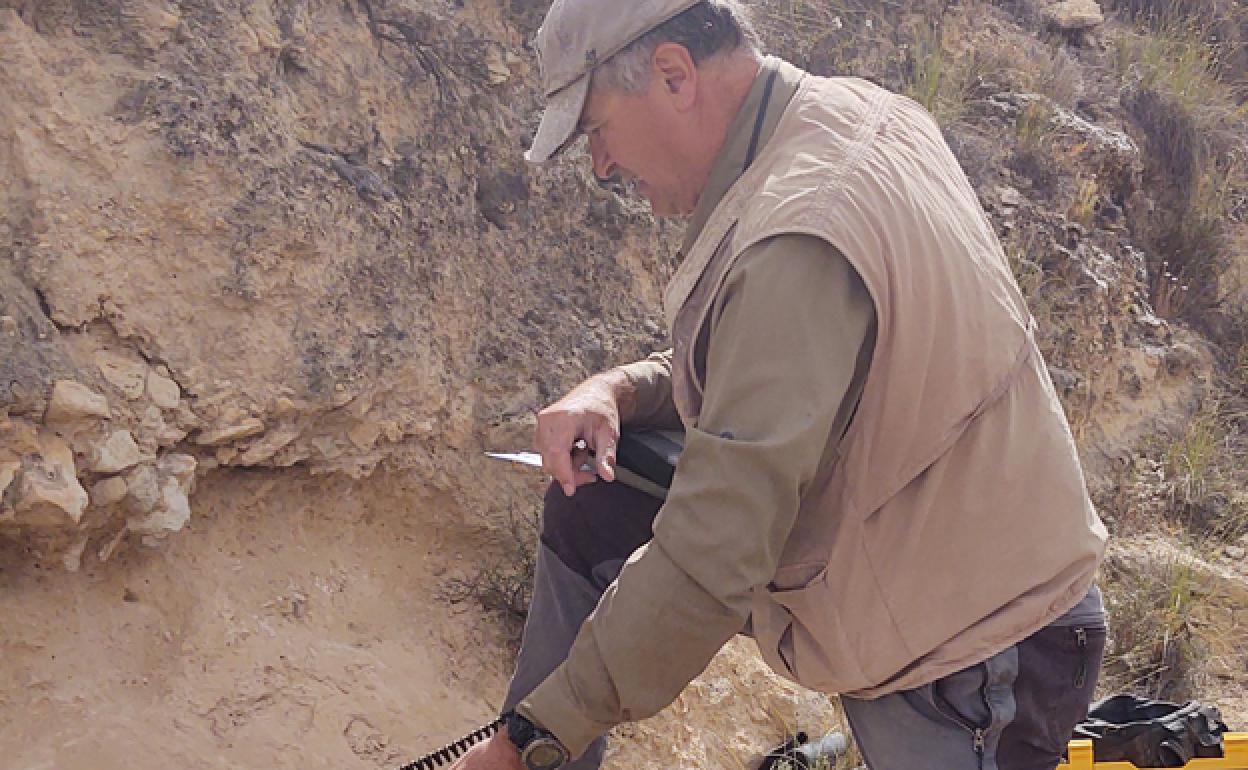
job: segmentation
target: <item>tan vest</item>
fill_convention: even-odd
[[[689,430],[697,430],[705,374],[698,340],[716,332],[709,312],[735,260],[748,247],[774,234],[804,233],[825,239],[849,259],[873,297],[878,337],[859,407],[845,437],[831,437],[817,478],[807,488],[773,583],[756,593],[751,623],[763,656],[777,672],[810,688],[868,698],[918,686],[982,660],[1016,643],[1060,616],[1090,589],[1107,537],[1087,495],[1074,442],[1031,331],[1032,321],[997,239],[973,191],[931,117],[915,103],[861,80],[806,77],[761,154],[720,203],[667,289],[666,302],[674,347],[673,383],[676,405]],[[802,308],[778,307],[777,312],[800,313]],[[791,355],[817,355],[818,351],[792,350]]]

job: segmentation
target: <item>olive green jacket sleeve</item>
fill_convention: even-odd
[[[626,376],[633,389],[633,403],[632,412],[625,421],[626,425],[672,429],[681,429],[681,422],[673,400],[671,378],[671,365],[672,350],[654,353],[645,360],[619,367]]]
[[[567,660],[518,707],[522,713],[553,732],[575,756],[616,723],[643,719],[666,707],[746,622],[751,590],[769,583],[794,520],[802,492],[843,433],[859,395],[874,338],[875,313],[868,293],[848,261],[822,240],[796,235],[769,239],[741,255],[717,301],[706,356],[706,390],[697,428],[687,433],[685,447],[670,494],[656,520],[653,540],[633,554],[579,633]],[[670,402],[670,387],[663,372],[669,360],[661,358],[638,370],[638,380]]]

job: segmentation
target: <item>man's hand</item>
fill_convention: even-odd
[[[626,376],[616,370],[591,378],[580,384],[559,401],[540,412],[537,419],[536,447],[543,459],[543,467],[562,487],[566,496],[573,496],[577,487],[594,482],[599,478],[609,481],[615,480],[616,450],[620,432],[622,400],[627,405],[631,387]],[[574,445],[581,439],[594,454],[593,467],[596,472],[580,469],[590,460],[587,450],[574,451]]]
[[[488,740],[473,747],[450,767],[450,770],[527,770],[520,759],[519,753],[504,731],[493,734]]]

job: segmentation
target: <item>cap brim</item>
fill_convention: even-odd
[[[525,155],[528,161],[534,163],[544,163],[558,153],[575,135],[589,90],[590,80],[589,75],[584,75],[548,98],[546,109],[542,116],[538,130],[531,147]]]

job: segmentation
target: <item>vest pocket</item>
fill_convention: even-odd
[[[764,660],[779,674],[806,687],[829,693],[850,692],[877,684],[866,674],[853,653],[836,606],[836,597],[830,589],[826,567],[805,586],[796,589],[763,591],[756,598],[753,619],[755,637]]]

